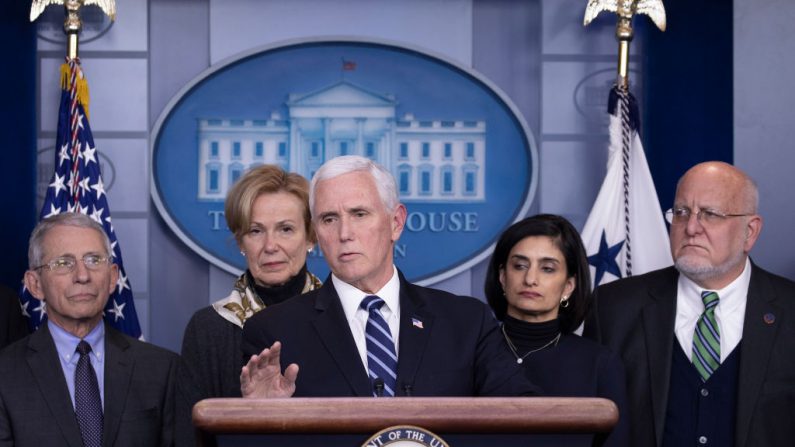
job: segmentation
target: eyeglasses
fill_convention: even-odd
[[[709,209],[700,209],[696,214],[697,221],[703,225],[713,225],[722,222],[731,217],[737,217],[750,216],[754,214],[734,214],[724,213],[720,211]],[[673,208],[666,211],[665,214],[667,222],[671,224],[683,224],[688,222],[693,212],[692,210],[686,207],[681,207],[679,208]]]
[[[63,256],[54,259],[33,269],[36,270],[46,267],[52,272],[56,274],[65,274],[73,272],[77,264],[77,259],[72,256]],[[97,271],[107,265],[110,259],[109,257],[95,254],[87,254],[80,259],[89,271]]]

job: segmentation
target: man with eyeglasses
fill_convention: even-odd
[[[0,353],[0,445],[29,446],[61,445],[80,446],[165,446],[173,444],[174,395],[176,354],[129,337],[103,323],[103,310],[110,294],[117,285],[118,267],[112,262],[110,242],[102,227],[85,214],[64,213],[42,220],[32,232],[29,245],[29,270],[24,274],[25,285],[34,297],[46,304],[47,322],[31,335],[9,346]]]
[[[585,335],[595,338],[620,353],[627,368],[632,446],[712,445],[719,446],[791,446],[795,437],[795,325],[795,283],[765,271],[750,261],[749,254],[762,229],[762,218],[758,214],[758,191],[754,181],[738,168],[722,162],[707,162],[693,166],[678,182],[673,208],[666,213],[670,223],[670,247],[675,266],[606,284],[596,289],[595,308],[585,327]]]

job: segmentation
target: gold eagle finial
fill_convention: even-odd
[[[109,16],[112,21],[115,20],[116,10],[115,0],[33,0],[32,3],[30,17],[31,22],[35,21],[47,6],[54,4],[64,5],[65,4],[68,10],[76,10],[85,5],[96,5],[100,7],[105,14]]]
[[[597,17],[600,12],[605,11],[613,12],[622,18],[627,19],[631,19],[634,14],[647,14],[661,31],[665,31],[666,27],[666,16],[662,0],[589,0],[585,10],[584,25],[587,25]]]

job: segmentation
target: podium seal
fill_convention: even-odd
[[[361,447],[379,447],[383,446],[398,447],[450,447],[447,443],[434,433],[417,426],[404,425],[389,427],[380,431],[367,440]]]

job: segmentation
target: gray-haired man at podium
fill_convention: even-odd
[[[406,207],[399,202],[394,179],[386,169],[366,158],[355,156],[343,156],[327,161],[317,172],[311,182],[310,203],[312,219],[321,247],[332,273],[320,289],[263,310],[248,321],[243,331],[243,353],[248,362],[241,371],[241,389],[243,397],[336,396],[510,396],[538,394],[539,390],[527,380],[521,370],[502,346],[497,324],[487,306],[474,298],[456,296],[443,291],[421,287],[410,283],[393,264],[393,249],[403,230],[407,215]]]

